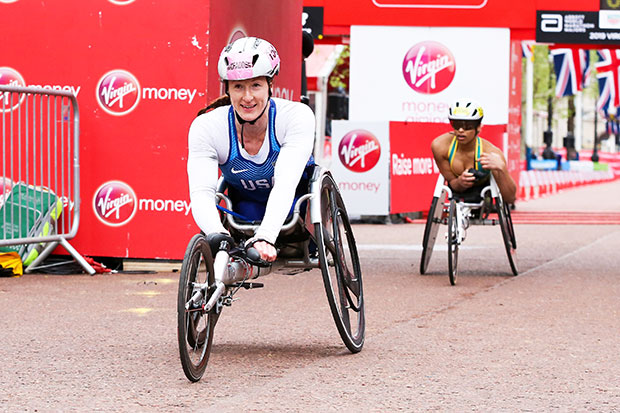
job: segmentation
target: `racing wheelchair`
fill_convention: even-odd
[[[280,269],[291,269],[295,271],[309,271],[316,268],[320,268],[330,309],[340,336],[346,347],[353,353],[361,352],[365,337],[365,320],[361,269],[355,241],[343,200],[335,182],[328,170],[316,165],[309,181],[309,191],[296,201],[292,214],[282,227],[275,245],[279,252],[276,261],[269,263],[261,260],[258,251],[253,248],[244,248],[243,243],[254,235],[259,223],[246,221],[232,211],[233,206],[229,197],[224,194],[225,184],[221,178],[216,197],[217,204],[224,203],[225,207],[218,205],[225,226],[231,234],[217,234],[206,236],[202,233],[194,235],[188,244],[182,264],[179,281],[177,309],[178,339],[181,363],[186,377],[193,382],[200,380],[205,371],[211,351],[215,326],[224,307],[232,305],[234,295],[241,289],[251,289],[265,286],[254,279]]]
[[[516,252],[517,244],[510,212],[510,208],[503,200],[496,182],[491,172],[489,185],[484,187],[475,199],[463,199],[456,196],[446,184],[443,175],[439,175],[435,188],[424,230],[420,268],[420,274],[425,274],[430,261],[440,224],[447,225],[446,242],[447,240],[449,277],[451,285],[456,285],[459,246],[465,241],[467,228],[471,225],[500,225],[504,245],[512,273],[516,276],[518,272],[516,262]]]

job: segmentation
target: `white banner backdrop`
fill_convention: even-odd
[[[509,76],[509,29],[498,28],[428,27],[351,26],[351,34],[349,119],[354,121],[385,120],[416,122],[447,122],[448,107],[456,99],[465,97],[480,101],[485,111],[484,124],[507,124],[508,118]]]
[[[369,215],[389,215],[389,125],[389,121],[371,122],[356,122],[336,120],[332,122],[332,160],[330,168],[344,199],[348,214],[352,216]]]

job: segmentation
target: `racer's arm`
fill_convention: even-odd
[[[279,109],[277,121],[284,121],[283,128],[276,127],[281,146],[281,149],[276,162],[274,172],[274,185],[269,196],[264,217],[254,237],[274,243],[289,212],[294,199],[296,189],[308,161],[313,151],[315,132],[315,119],[312,111],[306,104],[296,103],[287,106],[285,111]]]
[[[187,168],[192,213],[196,223],[205,234],[216,232],[228,233],[223,226],[216,208],[215,195],[218,178],[218,155],[210,137],[207,124],[197,119],[191,125],[188,138],[188,146],[189,150]]]
[[[516,199],[516,184],[508,171],[505,158],[502,152],[495,146],[485,142],[485,151],[481,154],[480,159],[481,165],[484,169],[492,171],[504,201],[510,204],[514,203]]]
[[[436,163],[441,174],[448,183],[451,189],[457,192],[462,192],[473,186],[475,179],[474,175],[466,171],[458,176],[451,170],[449,159],[449,149],[453,134],[451,133],[446,133],[434,139],[430,146]]]

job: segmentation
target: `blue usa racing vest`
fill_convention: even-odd
[[[265,161],[259,164],[241,157],[237,135],[234,110],[231,105],[228,116],[230,149],[228,158],[224,164],[220,165],[220,169],[225,180],[229,187],[234,188],[241,199],[262,203],[266,203],[273,185],[274,169],[281,147],[276,139],[275,130],[276,106],[274,102],[270,99],[268,114],[268,126],[269,152]],[[311,155],[308,164],[313,163],[313,157]]]

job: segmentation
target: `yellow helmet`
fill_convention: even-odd
[[[450,107],[448,116],[449,120],[481,120],[484,114],[482,107],[478,102],[468,99],[457,99]]]

